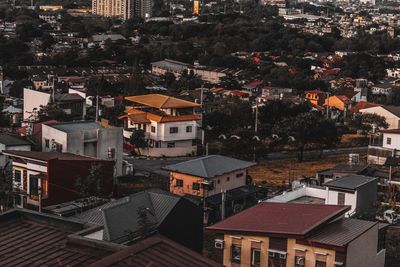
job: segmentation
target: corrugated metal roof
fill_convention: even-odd
[[[255,163],[251,162],[244,161],[233,158],[228,157],[219,155],[211,155],[195,159],[180,163],[169,165],[163,168],[167,170],[191,175],[199,177],[208,178],[212,178],[216,176],[242,169],[245,169],[255,165]]]
[[[113,254],[89,266],[90,267],[126,266],[147,266],[178,267],[221,267],[223,266],[173,241],[159,235],[157,235],[140,241],[124,250]]]
[[[377,178],[360,175],[356,175],[350,174],[352,175],[347,175],[330,181],[324,184],[327,187],[344,189],[354,190],[366,184],[378,180],[376,179]]]
[[[332,245],[341,247],[345,246],[355,239],[361,235],[366,231],[377,224],[379,223],[375,222],[355,219],[348,218],[350,219],[342,219],[338,221],[332,223],[323,228],[322,230],[308,238],[307,237],[307,241],[316,242],[316,243]]]
[[[330,205],[308,204],[280,203],[275,203],[263,202],[237,214],[208,228],[208,229],[216,231],[262,233],[266,234],[271,233],[284,236],[289,235],[298,235],[303,236],[322,224],[340,216],[351,208],[348,206]]]

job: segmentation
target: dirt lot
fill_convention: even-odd
[[[287,183],[289,176],[290,172],[290,179],[297,179],[303,176],[315,176],[316,172],[325,169],[331,168],[340,163],[346,163],[348,160],[348,155],[335,155],[333,156],[328,156],[320,159],[314,160],[305,161],[300,163],[295,159],[273,160],[267,160],[261,161],[258,165],[253,167],[249,170],[249,174],[257,184],[264,184],[277,185]],[[360,160],[365,161],[365,156],[362,156]]]

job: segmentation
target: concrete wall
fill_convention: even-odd
[[[383,133],[383,148],[395,149],[400,150],[400,136],[399,134],[395,134]],[[388,142],[388,138],[390,138],[390,145]]]
[[[24,88],[23,96],[24,100],[23,109],[24,113],[23,114],[23,120],[28,120],[31,115],[31,112],[35,109],[33,108],[40,109],[40,105],[44,106],[48,104],[50,100],[51,95],[47,93],[41,92],[26,88]]]
[[[352,206],[351,207],[351,208],[346,215],[353,214],[351,213],[355,212],[357,203],[357,192],[353,193],[350,193],[346,192],[345,195],[345,201],[344,205]],[[325,204],[332,205],[337,205],[338,203],[338,193],[340,192],[327,188],[326,187],[327,195],[326,193],[327,196],[325,200]]]
[[[348,245],[347,250],[347,258],[346,267],[361,267],[359,266],[368,267],[384,267],[384,259],[385,255],[384,251],[380,252],[377,256],[378,238],[378,224],[354,240]]]
[[[171,122],[169,123],[159,123],[152,121],[150,126],[147,128],[147,132],[149,132],[151,139],[159,141],[170,141],[189,140],[196,139],[196,134],[197,130],[196,121]],[[178,133],[170,133],[170,127],[178,127]],[[186,132],[186,127],[191,126],[193,130],[190,132]],[[156,132],[154,133],[151,132],[151,126],[153,126],[156,128]]]
[[[285,192],[282,194],[266,200],[266,202],[271,202],[286,203],[301,197],[306,196],[314,197],[324,199],[326,198],[326,190],[321,188],[317,188],[307,187],[303,187],[297,188],[293,191]]]
[[[386,121],[389,125],[388,129],[398,129],[400,125],[400,118],[393,114],[388,111],[382,107],[370,107],[372,108],[360,109],[361,114],[362,113],[369,113],[373,114],[374,113],[378,115],[382,116],[386,118]]]
[[[140,149],[141,154],[146,156],[153,157],[177,157],[191,155],[195,155],[197,151],[197,146],[192,146],[192,142],[190,140],[190,146],[178,146],[171,148],[164,147],[158,148],[146,148]]]

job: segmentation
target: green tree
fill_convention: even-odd
[[[63,121],[67,121],[71,119],[69,115],[65,113],[63,109],[59,107],[56,103],[50,103],[45,106],[41,105],[38,110],[36,107],[31,113],[30,118],[30,119],[41,122],[44,121],[52,120]]]
[[[140,149],[143,148],[147,147],[147,143],[145,137],[144,131],[139,129],[133,131],[129,141],[131,145],[133,145],[135,149],[137,149],[139,156],[141,153]]]
[[[303,162],[303,156],[305,148],[309,145],[313,144],[321,146],[332,146],[339,142],[340,135],[337,130],[336,126],[332,120],[327,119],[318,113],[314,112],[309,112],[307,113],[302,113],[292,118],[288,118],[275,125],[273,129],[273,132],[279,135],[284,140],[286,140],[298,150],[298,160]]]
[[[365,114],[356,114],[351,121],[350,124],[351,127],[365,131],[370,131],[372,130],[374,126],[381,129],[387,129],[390,125],[386,122],[386,118],[382,116],[375,114],[363,113]]]
[[[86,177],[78,177],[75,182],[75,186],[76,190],[80,193],[80,196],[84,198],[93,196],[96,197],[103,197],[104,195],[105,185],[105,181],[107,178],[104,173],[103,166],[100,164],[95,164],[91,166],[89,173]]]

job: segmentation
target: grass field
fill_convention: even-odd
[[[332,156],[329,156],[319,159],[305,161],[300,163],[295,159],[273,160],[266,160],[259,162],[259,164],[249,169],[249,174],[257,184],[279,185],[288,183],[289,177],[289,172],[292,180],[300,178],[303,176],[315,176],[316,172],[322,170],[331,168],[340,163],[344,163],[348,162],[348,155],[336,155]],[[361,160],[365,162],[365,155],[362,155]]]

